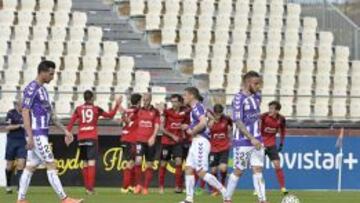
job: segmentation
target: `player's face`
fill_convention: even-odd
[[[50,67],[49,71],[46,72],[42,72],[43,78],[45,83],[50,83],[54,78],[55,73],[55,69],[51,68]]]
[[[152,98],[151,100],[151,95],[149,94],[144,94],[142,99],[143,103],[144,108],[145,107],[149,107],[151,104]]]
[[[248,79],[249,91],[253,94],[258,92],[259,90],[260,92],[261,86],[261,78],[257,77],[253,77]]]
[[[278,114],[279,113],[278,109],[277,111],[275,105],[270,105],[269,107],[269,111],[270,115],[272,115],[273,116]]]
[[[172,98],[170,101],[173,108],[175,109],[179,109],[181,105],[181,104],[178,100],[177,98]]]
[[[17,101],[15,104],[16,109],[20,112],[22,112],[22,106],[20,101]]]
[[[187,91],[185,91],[183,95],[184,103],[186,105],[190,105],[190,104],[193,99],[193,95],[192,95]]]

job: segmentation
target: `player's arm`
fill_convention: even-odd
[[[11,118],[9,117],[11,117],[10,112],[9,112],[6,117],[6,122],[7,126],[5,128],[6,131],[10,131],[19,129],[23,127],[23,124],[12,124]]]
[[[22,114],[24,126],[24,128],[28,137],[27,142],[27,147],[28,149],[32,149],[34,147],[33,138],[33,134],[31,126],[31,120],[30,116],[31,110],[28,108],[23,108],[22,110]]]
[[[167,130],[166,130],[165,126],[166,120],[166,114],[165,112],[161,115],[160,130],[162,131],[165,136],[167,136],[172,139],[176,142],[180,141],[179,140],[179,139],[176,135],[172,133]]]
[[[280,144],[279,151],[281,151],[283,147],[285,139],[286,133],[286,119],[283,117],[281,121],[280,130],[279,128],[280,134]]]
[[[232,138],[232,127],[233,129],[232,125],[233,127],[233,122],[231,118],[229,116],[228,119],[228,133],[229,131],[228,136],[231,140]]]
[[[73,142],[74,138],[72,133],[68,131],[66,127],[62,124],[60,120],[54,111],[53,109],[51,112],[51,119],[56,127],[57,127],[63,131],[65,135],[65,142],[68,146],[69,145]]]
[[[193,126],[190,125],[188,130],[187,131],[188,134],[192,136],[196,135],[200,132],[206,128],[207,124],[207,119],[205,115],[206,114],[204,114],[199,117],[199,123],[197,125]]]
[[[102,117],[111,119],[114,118],[114,117],[118,111],[122,102],[122,98],[121,96],[117,98],[116,101],[114,108],[109,112],[102,111],[101,114]]]
[[[79,118],[78,113],[78,109],[76,109],[72,115],[72,116],[67,126],[67,130],[70,132],[72,132],[73,127]]]
[[[208,123],[209,128],[212,128],[215,123],[215,119],[213,115],[213,112],[209,111],[208,110],[206,114],[208,119],[207,125]]]
[[[160,114],[157,110],[156,114],[158,114],[155,117],[153,121],[154,123],[154,129],[153,133],[148,142],[149,146],[153,146],[155,143],[156,137],[159,131],[160,127]]]

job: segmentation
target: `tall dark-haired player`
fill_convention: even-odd
[[[160,194],[164,193],[164,189],[166,170],[167,163],[172,159],[175,161],[175,192],[180,193],[182,192],[183,185],[182,176],[182,167],[183,145],[184,133],[181,128],[182,125],[185,124],[186,118],[186,109],[183,105],[183,100],[182,95],[174,94],[170,96],[170,100],[172,107],[167,109],[162,112],[162,122],[161,126],[163,133],[162,140],[161,138],[162,147],[160,159],[159,180]]]
[[[193,201],[195,181],[194,172],[202,179],[210,185],[222,193],[223,197],[225,197],[226,191],[225,187],[217,180],[217,178],[210,173],[208,173],[208,165],[210,149],[210,139],[209,130],[207,126],[207,122],[206,111],[203,105],[200,101],[202,97],[201,96],[198,89],[194,87],[189,87],[184,90],[184,103],[191,106],[192,110],[190,115],[191,121],[190,126],[183,126],[187,128],[187,133],[193,137],[191,145],[186,161],[185,177],[186,193],[186,199],[180,203],[192,203]]]
[[[114,108],[109,112],[104,111],[101,107],[96,106],[94,103],[95,98],[93,92],[87,89],[84,93],[84,101],[85,103],[77,107],[76,108],[67,127],[67,131],[71,132],[76,122],[78,122],[79,127],[78,130],[78,137],[80,153],[80,158],[84,163],[82,171],[83,174],[84,184],[87,194],[91,195],[94,193],[94,189],[96,176],[96,162],[98,151],[98,119],[101,117],[112,119],[115,116],[122,101],[122,98],[120,97],[116,100],[116,104]]]
[[[27,136],[27,147],[28,151],[27,158],[26,167],[21,177],[17,203],[29,203],[26,199],[26,194],[30,184],[32,176],[38,165],[43,164],[46,166],[48,179],[50,184],[61,200],[62,203],[79,203],[84,201],[81,198],[80,200],[69,198],[64,191],[60,180],[57,173],[56,164],[48,140],[50,120],[65,133],[65,143],[70,144],[73,140],[73,135],[63,125],[57,117],[51,106],[51,103],[49,99],[49,95],[44,85],[51,82],[53,80],[55,71],[55,63],[51,61],[42,61],[39,65],[37,78],[28,85],[25,89],[23,95],[22,113],[24,125]]]
[[[273,163],[278,181],[281,189],[281,192],[285,195],[288,193],[285,186],[285,180],[283,171],[281,167],[280,162],[279,152],[282,150],[286,133],[286,118],[279,113],[281,109],[281,104],[277,101],[273,101],[268,104],[270,110],[266,113],[262,114],[261,119],[261,134],[263,138],[265,147],[265,153]],[[277,148],[276,141],[276,135],[278,132],[280,135],[280,144]]]
[[[123,159],[126,163],[125,169],[123,171],[123,186],[120,191],[125,194],[130,192],[134,192],[134,188],[132,184],[134,183],[135,177],[135,170],[134,168],[136,152],[136,143],[137,139],[136,134],[136,130],[138,126],[137,121],[137,113],[141,105],[141,101],[142,95],[135,93],[130,96],[130,107],[123,112],[122,119],[123,126],[122,131],[121,138],[121,145],[123,152]]]

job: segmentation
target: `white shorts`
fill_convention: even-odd
[[[233,148],[234,164],[234,169],[244,170],[254,166],[262,167],[264,166],[264,162],[265,156],[264,148],[259,149],[261,150],[255,150],[257,149],[253,146],[239,146]]]
[[[211,148],[209,140],[201,136],[196,136],[198,137],[193,138],[188,154],[186,161],[186,166],[194,169],[198,172],[199,171],[208,171],[210,150]]]
[[[26,164],[29,166],[37,166],[41,164],[50,163],[54,162],[54,156],[48,141],[48,137],[46,136],[35,136],[33,137],[34,141],[34,147],[32,150],[28,150],[27,155],[27,160]]]

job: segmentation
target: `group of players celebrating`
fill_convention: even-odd
[[[165,104],[151,105],[151,93],[139,94],[135,93],[131,95],[129,107],[123,108],[121,97],[117,98],[114,106],[109,113],[94,104],[95,97],[92,91],[84,91],[84,104],[76,108],[67,127],[63,126],[52,109],[47,91],[44,85],[53,79],[56,65],[50,61],[44,61],[39,64],[37,78],[25,88],[21,108],[10,111],[7,117],[8,127],[8,138],[6,159],[8,160],[7,175],[8,184],[10,184],[12,162],[15,158],[26,159],[26,166],[19,181],[18,203],[28,203],[26,195],[33,172],[39,164],[45,164],[49,181],[54,190],[58,195],[62,203],[80,203],[83,199],[72,199],[66,195],[57,174],[54,158],[48,142],[49,126],[51,120],[58,127],[64,131],[66,145],[72,144],[74,138],[72,132],[73,127],[77,122],[78,126],[77,138],[80,151],[80,159],[84,161],[82,172],[87,194],[93,194],[95,185],[97,152],[98,152],[98,135],[97,131],[98,119],[102,117],[112,119],[119,111],[122,115],[120,121],[123,127],[121,132],[120,141],[127,167],[123,171],[123,184],[121,192],[146,195],[153,176],[153,164],[155,160],[157,135],[162,132],[158,180],[160,193],[164,193],[165,179],[168,162],[173,161],[175,165],[175,193],[181,193],[185,188],[186,198],[180,203],[193,203],[196,182],[200,180],[202,187],[207,183],[213,195],[222,194],[224,203],[231,203],[233,194],[236,189],[238,181],[244,170],[248,168],[252,169],[254,189],[260,203],[267,203],[265,188],[265,182],[262,174],[265,154],[273,162],[282,193],[286,194],[283,171],[280,166],[279,151],[283,148],[285,133],[285,118],[279,114],[282,105],[276,101],[269,103],[269,111],[261,115],[260,110],[261,94],[260,96],[261,78],[258,73],[251,71],[243,76],[242,89],[235,96],[232,103],[232,118],[225,115],[223,105],[217,104],[211,109],[206,109],[202,103],[203,99],[197,87],[189,87],[185,89],[183,95],[173,94],[170,98],[171,107],[166,108]],[[20,130],[26,131],[26,140],[27,158],[22,151],[17,152],[18,148],[14,149],[11,140],[11,134]],[[231,148],[233,152],[233,169],[228,177],[228,160]],[[276,144],[276,133],[281,135],[280,148]]]

